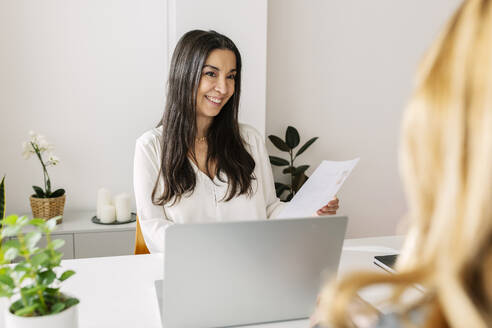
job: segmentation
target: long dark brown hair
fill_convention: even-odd
[[[196,176],[188,158],[189,154],[194,154],[194,143],[197,132],[196,123],[196,98],[203,67],[210,52],[216,49],[225,49],[230,50],[235,54],[236,62],[235,89],[234,93],[211,123],[207,133],[208,151],[206,163],[208,169],[210,160],[216,164],[216,176],[223,182],[220,173],[224,173],[228,180],[228,190],[224,201],[228,201],[237,195],[252,193],[252,182],[255,163],[252,157],[245,148],[240,134],[238,120],[238,112],[241,84],[241,57],[239,51],[233,42],[225,36],[213,31],[192,30],[181,37],[174,51],[170,67],[166,107],[160,124],[163,129],[162,140],[162,154],[160,171],[152,193],[152,202],[156,205],[173,204],[186,194],[192,194],[196,185]],[[161,178],[165,189],[161,195],[157,195],[157,190]]]

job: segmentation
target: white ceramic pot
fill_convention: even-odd
[[[78,304],[58,313],[44,316],[34,317],[25,317],[17,316],[11,313],[8,309],[11,306],[7,306],[4,313],[5,319],[5,328],[78,328]]]

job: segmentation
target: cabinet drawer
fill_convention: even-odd
[[[135,231],[131,230],[129,231],[105,232],[100,232],[78,233],[74,235],[75,254],[75,258],[101,257],[108,256],[130,255],[133,254],[134,248]]]
[[[74,257],[74,245],[73,234],[52,234],[51,237],[52,240],[59,239],[61,239],[65,241],[65,243],[62,247],[58,249],[58,251],[63,253],[62,259],[73,259]],[[45,247],[46,245],[46,238],[44,235],[38,243],[39,247]],[[17,239],[16,237],[12,237],[9,239]],[[19,258],[13,261],[18,262]]]

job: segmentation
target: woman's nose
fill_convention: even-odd
[[[216,82],[215,90],[221,93],[222,94],[226,94],[228,90],[227,82],[225,77],[221,77],[217,79],[217,84]]]

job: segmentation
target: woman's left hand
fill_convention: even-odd
[[[334,215],[338,209],[339,207],[339,200],[336,196],[334,199],[329,202],[324,206],[318,210],[317,210],[316,214],[319,216],[328,215]]]

